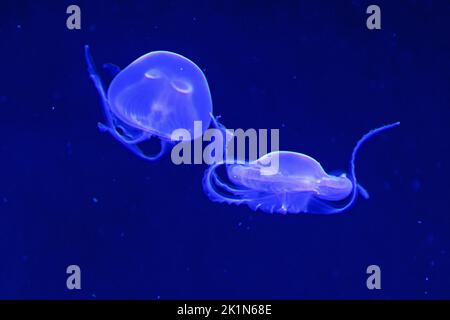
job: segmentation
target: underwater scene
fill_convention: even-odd
[[[146,300],[237,299],[305,300],[318,299],[450,299],[450,72],[449,1],[443,0],[367,1],[363,0],[327,1],[180,1],[176,0],[6,1],[0,3],[1,72],[0,87],[0,300],[42,299],[142,299]]]

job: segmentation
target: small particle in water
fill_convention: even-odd
[[[197,18],[195,17],[193,17],[193,21],[197,21]]]
[[[17,29],[21,29],[22,28],[21,24],[18,24],[17,27]]]
[[[96,298],[97,297],[95,293],[93,293],[92,296],[94,298]]]
[[[294,74],[292,77],[293,80],[296,80],[297,78],[296,74],[295,76]]]
[[[422,221],[420,220],[417,221],[418,224],[422,224]]]
[[[240,227],[242,226],[242,222],[238,222],[237,226],[238,224],[238,227]]]
[[[66,146],[66,152],[67,156],[69,156],[70,157],[73,153],[72,143],[69,141],[67,141]]]
[[[419,192],[421,188],[421,184],[419,180],[416,179],[412,181],[411,186],[413,191],[415,192]]]
[[[161,297],[159,295],[155,298],[158,300],[160,300]]]
[[[425,281],[429,281],[429,278],[427,277],[425,277]]]
[[[121,238],[124,238],[125,234],[124,232],[121,232],[120,235]]]
[[[98,198],[94,197],[92,199],[93,204],[94,203],[98,203]]]
[[[55,110],[55,106],[52,106],[51,109],[53,112]]]

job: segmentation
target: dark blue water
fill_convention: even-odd
[[[446,1],[377,1],[382,11],[382,30],[370,31],[366,28],[366,8],[372,1],[198,1],[77,1],[82,13],[82,30],[66,29],[66,8],[73,1],[2,1],[0,8],[0,137],[0,298],[137,298],[154,299],[191,298],[384,298],[450,298],[450,197],[449,176],[450,44],[449,31],[450,3]],[[381,125],[401,120],[402,126],[375,138],[364,146],[357,161],[357,177],[372,195],[369,201],[360,199],[352,210],[342,215],[270,215],[210,201],[202,192],[201,181],[206,165],[174,166],[168,156],[153,164],[139,159],[107,134],[98,131],[97,122],[103,120],[99,99],[87,74],[82,45],[90,44],[97,63],[112,62],[124,67],[140,55],[156,50],[169,50],[187,56],[205,70],[211,91],[215,112],[229,128],[280,128],[280,148],[312,155],[328,170],[346,170],[353,146],[364,132]],[[67,265],[78,264],[82,271],[82,290],[66,289]],[[366,267],[375,264],[381,267],[381,290],[366,289]]]

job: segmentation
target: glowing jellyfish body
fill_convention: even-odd
[[[161,157],[172,142],[171,137],[172,132],[177,129],[184,129],[189,131],[192,139],[196,139],[209,127],[212,110],[212,102],[208,84],[203,72],[190,60],[176,53],[165,51],[155,51],[142,56],[121,71],[118,67],[108,64],[104,66],[113,70],[115,74],[106,94],[99,76],[97,72],[88,46],[85,46],[85,56],[88,66],[88,71],[101,97],[107,124],[99,123],[99,128],[110,133],[128,148],[137,155],[147,160],[155,160]],[[153,136],[159,137],[161,144],[161,151],[157,154],[152,156],[146,155],[137,145]],[[194,121],[201,121],[203,131],[194,130]]]
[[[398,126],[401,123],[394,123],[371,131],[362,137],[355,146],[351,158],[349,175],[343,174],[336,176],[328,174],[316,160],[304,154],[286,151],[280,151],[272,152],[252,162],[246,163],[218,163],[211,166],[206,170],[203,182],[204,191],[213,201],[239,205],[244,203],[254,210],[259,210],[269,213],[308,213],[327,214],[340,213],[350,208],[355,202],[358,192],[365,198],[369,197],[368,193],[357,183],[354,164],[357,152],[366,140],[382,131]],[[229,182],[219,177],[215,169],[225,164]]]

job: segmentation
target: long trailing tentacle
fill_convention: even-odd
[[[106,127],[108,128],[108,132],[113,126],[113,120],[110,108],[101,78],[96,70],[95,64],[88,45],[84,46],[85,59],[88,67],[88,71],[89,75],[95,86],[99,94],[102,101],[103,107],[104,112],[107,123]]]
[[[347,203],[343,206],[338,208],[333,206],[331,203],[317,200],[312,200],[309,209],[319,211],[316,213],[325,213],[329,214],[342,212],[350,208],[354,204],[359,190],[363,195],[368,197],[368,192],[363,188],[358,185],[355,170],[355,163],[357,154],[361,147],[366,141],[382,132],[396,127],[400,125],[400,121],[395,123],[389,124],[372,130],[365,134],[356,144],[353,150],[350,162],[350,172],[349,177],[353,185],[352,192],[350,198]]]
[[[117,124],[117,120],[114,116],[111,110],[102,81],[96,69],[95,64],[88,45],[85,45],[84,49],[85,57],[88,68],[88,72],[99,94],[102,101],[106,124],[98,123],[99,129],[104,132],[108,132],[128,149],[136,155],[144,160],[153,161],[157,160],[167,152],[168,147],[171,143],[160,139],[161,146],[160,151],[154,155],[146,155],[141,148],[139,148],[138,144],[151,138],[152,134],[143,131],[135,136],[130,136],[125,134],[126,130],[122,125]],[[114,74],[120,73],[120,68],[112,64],[105,64],[104,67]],[[118,129],[122,130],[124,134],[119,133]]]

